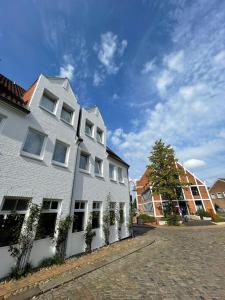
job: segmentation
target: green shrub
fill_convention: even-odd
[[[58,256],[56,255],[51,257],[45,258],[43,259],[39,265],[40,268],[47,267],[57,264],[62,264],[63,262],[63,260]]]
[[[202,209],[199,209],[196,213],[196,215],[200,216],[201,219],[203,219],[203,217],[211,217],[211,214],[208,212]]]
[[[220,216],[218,214],[214,216],[213,219],[214,222],[225,222],[225,219]]]
[[[181,220],[180,216],[176,214],[172,214],[174,215],[168,215],[166,218],[167,224],[171,226],[177,226],[179,225],[179,221]]]
[[[138,216],[140,217],[139,218],[143,220],[144,223],[148,223],[155,222],[155,218],[152,216],[150,216],[146,214],[142,214]]]
[[[29,275],[27,274],[30,273],[32,269],[32,265],[29,263],[27,263],[25,268],[24,269],[24,270],[21,274],[20,269],[19,271],[17,267],[15,267],[11,268],[11,272],[9,276],[11,278],[18,279],[24,276],[25,276]]]

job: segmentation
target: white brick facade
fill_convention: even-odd
[[[0,116],[4,116],[4,122],[0,122],[0,209],[1,211],[5,197],[23,197],[31,199],[32,203],[42,205],[44,199],[59,199],[58,215],[57,220],[61,219],[69,215],[73,216],[74,204],[75,200],[86,200],[85,220],[92,209],[92,201],[102,201],[102,212],[106,198],[110,192],[113,202],[124,202],[126,219],[122,231],[122,237],[128,237],[127,225],[129,210],[129,187],[127,166],[112,158],[106,152],[106,127],[97,108],[89,110],[82,109],[82,116],[80,120],[80,135],[83,141],[80,145],[77,135],[78,122],[80,107],[67,79],[55,78],[49,78],[42,75],[39,78],[29,104],[30,113],[26,114],[0,101]],[[43,152],[43,158],[37,159],[30,158],[21,152],[29,129],[33,129],[45,135],[45,144]],[[31,254],[31,262],[33,266],[37,266],[43,258],[54,255],[55,247],[50,238],[35,240]],[[84,231],[73,233],[71,227],[67,244],[67,257],[84,251],[85,246],[84,239]],[[56,140],[65,143],[68,147],[68,161],[67,168],[53,164],[52,159]],[[0,250],[0,278],[8,275],[14,262],[8,251],[8,246],[2,246]],[[53,94],[57,99],[55,114],[50,113],[39,106],[44,92]],[[110,160],[117,168],[122,166],[124,177],[124,183],[112,182],[109,178],[109,164]],[[88,152],[90,156],[90,175],[79,170],[80,151]],[[63,104],[69,107],[73,112],[72,124],[70,125],[61,120],[60,116]],[[103,178],[99,178],[94,175],[94,164],[95,156],[103,160]],[[104,245],[104,237],[101,228],[96,230],[96,236],[93,242],[93,249]],[[93,123],[95,135],[92,139],[85,134],[85,124],[86,118]],[[98,126],[104,133],[104,141],[103,146],[96,141],[96,130]],[[111,242],[118,240],[117,229],[111,227]]]

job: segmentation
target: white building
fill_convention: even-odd
[[[54,78],[41,75],[38,79],[29,89],[25,90],[4,76],[0,75],[0,278],[8,275],[15,262],[8,251],[15,229],[20,232],[24,218],[28,213],[28,203],[32,202],[42,207],[37,231],[30,258],[31,265],[37,266],[43,258],[53,256],[55,252],[55,246],[52,241],[58,221],[70,215],[75,217],[68,236],[67,245],[67,257],[83,252],[85,248],[84,231],[89,215],[93,215],[93,226],[96,232],[92,247],[96,248],[104,245],[104,236],[102,230],[102,217],[107,197],[110,193],[111,208],[120,207],[123,211],[125,218],[121,233],[122,238],[129,236],[127,228],[129,209],[129,198],[128,165],[124,162],[114,153],[106,147],[106,128],[103,120],[97,108],[87,110],[81,109],[67,78]],[[117,220],[111,227],[111,242],[118,240]]]

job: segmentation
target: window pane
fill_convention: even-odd
[[[25,143],[23,149],[23,151],[33,154],[38,155],[42,154],[41,153],[42,148],[45,136],[41,134],[32,130],[29,130]]]
[[[122,170],[122,168],[118,168],[118,179],[121,183],[123,181]]]
[[[92,212],[92,228],[95,229],[100,227],[100,211],[96,211]]]
[[[88,170],[88,156],[84,154],[81,154],[80,159],[80,165],[79,166],[81,169]]]
[[[80,202],[80,209],[85,209],[85,202]]]
[[[18,199],[17,205],[16,208],[17,211],[22,211],[27,210],[29,201],[28,199]]]
[[[109,165],[109,177],[112,179],[114,179],[114,166],[110,164]]]
[[[80,207],[80,202],[75,202],[75,209],[79,209]]]
[[[70,123],[72,122],[72,118],[73,112],[67,108],[65,107],[63,107],[61,113],[61,118],[67,122]]]
[[[52,112],[54,112],[55,106],[56,104],[56,100],[52,99],[45,95],[43,95],[41,102],[41,106],[42,106],[48,110]]]
[[[4,202],[2,209],[2,211],[10,211],[15,210],[15,206],[16,206],[17,199],[13,199],[7,198],[9,199],[5,199]]]
[[[55,226],[57,215],[57,213],[41,213],[40,215],[36,233],[36,235],[35,239],[40,239],[48,237],[52,237],[54,236]]]
[[[7,215],[0,215],[0,247],[2,246],[6,246],[11,245],[16,243],[19,237],[24,219],[25,214],[11,214]]]
[[[51,205],[51,209],[57,209],[58,207],[58,201],[52,201]]]
[[[72,232],[76,232],[83,231],[84,229],[84,212],[74,212],[73,227]]]
[[[99,128],[97,131],[97,141],[101,143],[103,142],[103,133]]]
[[[101,169],[102,163],[103,162],[97,159],[95,161],[95,174],[101,175],[102,172],[101,171],[102,167]]]
[[[192,187],[191,188],[191,189],[193,196],[199,196],[198,188],[194,186]]]
[[[92,136],[92,131],[93,125],[88,122],[86,122],[85,127],[85,133],[88,135]]]
[[[43,202],[42,209],[49,209],[50,207],[51,201],[48,201],[44,200]]]
[[[65,163],[67,151],[68,146],[67,146],[64,144],[60,142],[58,142],[56,141],[53,157],[53,160],[61,163]]]

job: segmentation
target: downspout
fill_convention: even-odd
[[[84,141],[83,140],[80,135],[80,130],[82,115],[82,108],[80,108],[79,113],[77,128],[76,135],[77,141],[76,139],[77,147],[76,156],[74,168],[73,177],[73,183],[71,193],[71,199],[69,213],[69,215],[71,218],[72,210],[73,197],[75,186],[76,168],[77,168],[78,160],[78,152],[80,144]],[[68,235],[67,233],[66,245],[66,249],[67,251],[68,239]]]

